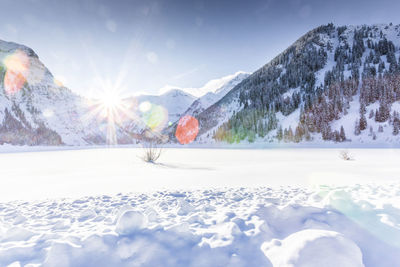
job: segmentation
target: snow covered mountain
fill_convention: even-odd
[[[178,119],[187,114],[194,117],[199,121],[199,132],[196,139],[197,143],[224,142],[232,143],[247,142],[351,142],[356,143],[397,144],[400,140],[400,25],[385,24],[368,26],[336,26],[329,24],[311,30],[270,62],[252,74],[240,73],[211,81],[201,88],[205,94],[199,98],[179,89],[171,90],[159,96],[144,95],[127,99],[130,114],[112,126],[88,100],[75,94],[58,82],[30,48],[10,42],[0,41],[0,143],[36,145],[70,145],[105,144],[113,131],[112,141],[118,143],[131,143],[141,139],[146,130],[161,134],[164,129],[172,142],[176,142],[175,133]]]
[[[40,60],[33,50],[25,46],[10,42],[0,41],[0,143],[35,145],[58,145],[62,144],[77,145],[95,143],[95,140],[100,141],[104,139],[97,130],[98,126],[94,119],[86,119],[89,111],[86,104],[86,100],[75,94],[58,82]]]
[[[144,95],[123,99],[125,110],[118,110],[111,122],[109,116],[110,109],[100,101],[82,97],[74,93],[57,81],[32,49],[15,43],[0,41],[0,144],[5,143],[23,145],[82,145],[116,143],[122,144],[136,142],[142,139],[146,132],[160,133],[162,129],[175,122],[179,119],[197,98],[190,94],[178,89],[173,89],[161,95]],[[214,91],[207,96],[214,99],[222,97],[225,92],[233,87],[244,74],[238,73],[237,75],[225,77],[211,81],[204,86],[203,90]]]
[[[180,118],[186,115],[196,116],[223,97],[228,92],[239,83],[251,74],[243,72],[237,72],[234,74],[225,76],[221,78],[211,80],[202,87],[186,89],[185,88],[173,89],[169,88],[169,90],[160,95],[141,95],[128,98],[123,101],[133,108],[134,112],[138,115],[138,120],[129,120],[123,124],[122,128],[127,132],[133,133],[139,140],[146,130],[151,130],[157,134],[161,133],[169,125],[171,129],[176,125]],[[198,98],[187,92],[189,91],[195,92],[197,94],[205,94]]]
[[[303,36],[278,56],[237,85],[217,102],[196,116],[199,122],[199,133],[196,140],[200,143],[222,141],[231,143],[236,142],[321,142],[386,143],[400,143],[399,129],[400,125],[399,113],[400,109],[400,67],[399,63],[400,51],[400,25],[377,25],[345,26],[339,27],[329,24],[312,30]],[[170,139],[173,143],[175,139],[172,129],[169,133]]]
[[[166,109],[168,113],[168,122],[174,122],[180,118],[180,117],[185,111],[196,99],[196,97],[179,89],[172,89],[160,95],[141,95],[129,98],[127,101],[130,102],[142,103],[146,103],[147,102],[154,105],[159,105]]]
[[[215,103],[228,93],[228,92],[251,74],[243,72],[237,72],[234,74],[229,76],[229,79],[224,80],[218,84],[216,90],[208,90],[208,92],[194,101],[190,107],[185,111],[183,115],[187,115],[196,116]],[[213,80],[207,84],[213,83]],[[206,83],[205,87],[209,87]]]
[[[119,140],[118,143],[126,143],[139,142],[144,139],[156,136],[161,137],[161,131],[180,118],[184,111],[192,104],[196,97],[179,89],[170,89],[170,90],[160,95],[142,95],[130,97],[123,100],[123,101],[128,108],[131,115],[119,125],[119,133],[127,133],[130,137],[125,140]]]

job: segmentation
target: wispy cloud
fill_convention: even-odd
[[[172,80],[178,80],[190,75],[191,75],[199,71],[200,70],[205,67],[205,65],[202,65],[198,66],[185,72],[181,73],[178,74],[172,77]]]

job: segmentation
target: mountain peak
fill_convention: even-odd
[[[15,52],[16,50],[20,50],[25,52],[29,57],[38,58],[38,55],[30,48],[24,45],[13,42],[3,41],[5,40],[0,40],[0,53],[4,53],[9,54]]]
[[[195,96],[191,95],[191,94],[184,91],[180,89],[174,88],[175,89],[171,89],[163,93],[161,96],[176,97],[181,96],[185,96],[193,98],[195,98]]]

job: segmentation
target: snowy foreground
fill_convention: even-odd
[[[341,161],[338,149],[215,150],[201,149],[167,149],[159,164],[145,164],[138,159],[140,149],[111,149],[10,153],[0,154],[0,266],[254,266],[399,266],[400,256],[400,150],[350,150],[354,161]]]

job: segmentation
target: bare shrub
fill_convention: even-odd
[[[144,161],[150,163],[155,163],[160,157],[163,153],[162,145],[167,143],[168,141],[168,136],[152,130],[150,129],[146,129],[141,135],[141,145],[143,150],[143,154],[139,157]]]
[[[342,150],[344,151],[340,151],[340,158],[346,161],[354,160],[353,159],[353,158],[351,154],[346,150]]]
[[[143,153],[141,157],[142,160],[149,163],[153,163],[157,161],[161,155],[163,151],[160,143],[155,140],[151,140],[147,141],[142,145],[143,149]]]

